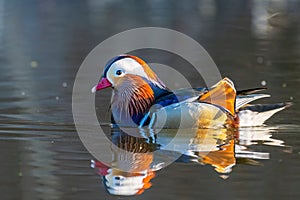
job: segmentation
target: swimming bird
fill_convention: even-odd
[[[159,128],[221,128],[249,126],[260,126],[275,113],[291,105],[291,103],[263,104],[249,105],[252,101],[271,96],[267,94],[254,94],[266,88],[257,88],[239,91],[236,91],[234,84],[229,78],[225,77],[212,87],[181,89],[174,91],[170,90],[148,65],[145,61],[138,57],[127,54],[123,54],[113,58],[106,64],[100,80],[98,84],[92,88],[92,93],[110,87],[113,89],[111,104],[111,109],[114,122],[119,126]]]

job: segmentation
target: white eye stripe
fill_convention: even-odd
[[[126,73],[131,74],[138,75],[143,77],[148,78],[143,68],[138,62],[131,58],[125,58],[120,60],[119,60],[112,64],[109,71],[112,70],[114,71],[114,75],[117,70],[123,70],[123,73],[128,74]]]
[[[137,61],[131,58],[124,58],[122,59],[117,61],[111,64],[110,68],[107,71],[106,76],[113,86],[115,85],[114,78],[119,78],[127,74],[137,75],[145,78],[148,79],[148,77],[143,68]],[[124,73],[120,74],[120,72],[119,71],[117,75],[117,72],[119,70],[120,70]],[[120,75],[118,75],[119,73]]]

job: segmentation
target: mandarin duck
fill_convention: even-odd
[[[106,65],[100,80],[98,84],[92,88],[92,93],[110,86],[113,90],[111,105],[112,116],[115,123],[119,126],[159,128],[219,128],[251,126],[260,126],[275,113],[291,105],[291,103],[263,104],[249,105],[252,101],[271,96],[266,94],[254,94],[266,88],[257,88],[239,91],[236,90],[232,81],[228,78],[223,79],[210,88],[180,89],[176,91],[171,91],[158,77],[145,61],[135,56],[126,54],[122,54],[111,59]]]

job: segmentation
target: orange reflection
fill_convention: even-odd
[[[155,148],[155,144],[147,143],[146,139],[132,136],[122,132],[120,132],[112,138],[114,145],[111,146],[112,152],[112,162],[108,164],[102,163],[98,161],[93,162],[92,166],[98,170],[98,174],[102,176],[104,185],[109,193],[115,195],[121,195],[125,196],[136,195],[142,194],[144,191],[152,186],[151,179],[155,177],[155,169],[152,168],[153,158],[153,151]]]
[[[227,174],[232,171],[232,167],[236,164],[235,153],[235,137],[238,136],[238,132],[236,130],[220,129],[198,129],[197,133],[193,140],[192,139],[193,150],[198,157],[198,162],[205,164],[209,164],[213,166],[217,172],[223,174]]]

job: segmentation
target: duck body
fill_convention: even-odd
[[[218,128],[237,127],[246,125],[260,125],[275,113],[289,106],[289,104],[278,104],[255,106],[249,106],[248,103],[254,100],[270,96],[263,94],[252,94],[262,89],[258,88],[240,91],[236,91],[233,83],[229,78],[224,78],[215,85],[210,88],[183,89],[172,91],[163,83],[144,61],[137,57],[131,55],[123,54],[114,58],[107,63],[98,85],[92,88],[92,92],[109,87],[113,88],[111,107],[113,119],[118,126],[135,127],[164,128]]]
[[[149,126],[151,129],[152,127],[159,128],[222,128],[227,127],[231,124],[230,121],[234,121],[232,117],[224,110],[216,106],[209,104],[197,102],[186,102],[182,103],[178,103],[163,107],[159,109],[151,115],[151,120]]]

